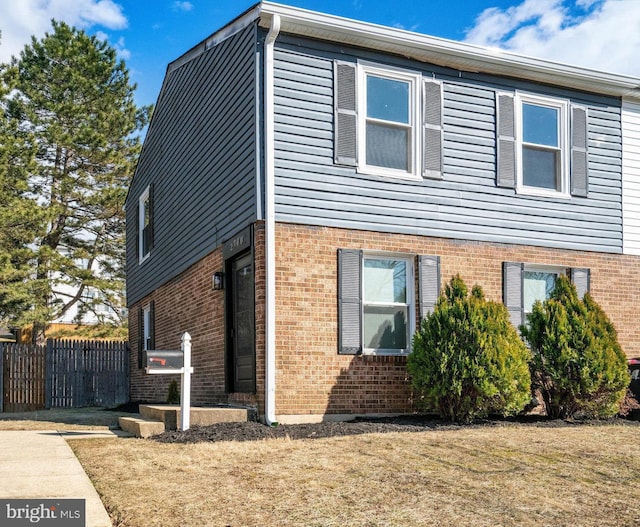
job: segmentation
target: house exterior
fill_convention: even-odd
[[[640,294],[640,79],[588,70],[262,1],[169,65],[127,200],[127,279],[131,356],[131,399],[165,401],[170,376],[144,375],[144,349],[178,349],[182,332],[191,333],[193,348],[192,402],[197,405],[228,403],[255,405],[264,421],[284,423],[410,412],[411,392],[405,364],[420,317],[434,307],[441,284],[458,272],[468,284],[480,284],[489,298],[505,302],[516,325],[523,321],[535,298],[544,299],[559,274],[569,274],[581,294],[588,290],[611,317],[627,355],[640,356],[640,330],[636,314]]]

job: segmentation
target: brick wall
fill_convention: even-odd
[[[640,356],[640,326],[637,322],[636,306],[640,304],[640,257],[548,249],[525,246],[492,244],[278,223],[276,235],[276,306],[276,411],[279,420],[311,420],[327,414],[395,413],[411,411],[410,391],[405,357],[346,356],[337,354],[337,249],[346,248],[440,256],[442,283],[458,272],[469,285],[480,284],[489,299],[502,301],[502,262],[508,261],[591,268],[591,293],[609,315],[618,331],[621,344],[628,356]],[[224,401],[258,405],[260,414],[264,412],[264,354],[265,310],[264,227],[258,222],[254,230],[256,293],[256,358],[257,394],[225,394],[224,349],[224,291],[212,291],[211,279],[214,272],[223,269],[222,252],[218,249],[130,309],[131,395],[133,400],[165,401],[171,376],[149,376],[137,368],[138,309],[153,299],[155,306],[156,349],[178,349],[182,332],[189,331],[193,339],[193,403],[204,405]]]
[[[225,387],[224,364],[224,291],[214,291],[212,287],[212,274],[222,269],[222,250],[218,249],[163,286],[130,308],[129,317],[129,334],[131,353],[131,400],[138,401],[165,402],[167,397],[169,383],[174,379],[179,380],[179,376],[167,375],[148,375],[138,367],[138,310],[153,301],[155,312],[155,349],[180,349],[181,334],[188,331],[192,338],[192,364],[194,368],[192,379],[192,402],[195,406],[223,401]]]
[[[502,262],[507,261],[591,268],[591,293],[609,315],[618,331],[621,344],[628,356],[640,356],[640,326],[637,322],[636,306],[640,305],[640,257],[548,249],[526,246],[493,244],[288,224],[277,224],[277,357],[276,410],[279,417],[286,415],[405,412],[410,410],[410,393],[406,370],[406,360],[402,357],[346,356],[337,355],[337,248],[346,248],[418,254],[439,255],[441,259],[441,280],[443,284],[458,272],[469,286],[480,284],[489,299],[502,301]]]

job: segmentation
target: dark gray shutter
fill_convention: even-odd
[[[498,92],[496,98],[497,137],[496,184],[501,187],[511,188],[515,188],[516,184],[516,143],[515,106],[514,95],[510,93]]]
[[[350,63],[335,60],[334,66],[334,161],[338,164],[356,166],[357,162],[357,102],[356,64]]]
[[[420,307],[420,319],[424,318],[427,314],[432,312],[437,302],[440,291],[440,256],[419,255],[418,259],[419,267],[419,285]]]
[[[339,317],[338,354],[356,355],[362,353],[362,340],[361,319],[362,315],[361,296],[362,250],[338,249],[338,305]]]
[[[587,111],[585,107],[577,106],[571,106],[571,194],[580,197],[587,197],[588,193],[588,145],[587,122]]]
[[[144,313],[142,307],[138,309],[138,340],[137,344],[138,358],[138,368],[141,369],[144,364],[144,348],[143,344],[144,340]]]
[[[590,269],[586,268],[570,268],[570,278],[572,282],[575,286],[579,297],[581,300],[583,298],[584,294],[590,290]]]
[[[423,120],[423,136],[422,140],[423,154],[423,177],[437,179],[442,179],[443,150],[443,129],[442,125],[443,103],[443,92],[441,83],[433,80],[425,80],[423,83],[423,106],[422,110]]]
[[[511,322],[517,329],[524,321],[523,296],[523,270],[524,266],[522,263],[508,262],[503,262],[503,301],[509,312]]]
[[[155,340],[155,305],[154,301],[151,301],[149,311],[149,344],[148,349],[152,350],[156,349]]]

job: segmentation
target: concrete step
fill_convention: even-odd
[[[165,425],[163,422],[156,420],[150,420],[144,418],[138,414],[125,417],[119,417],[119,424],[121,429],[137,437],[145,438],[165,432]]]
[[[190,426],[207,426],[225,422],[246,422],[248,419],[248,410],[244,408],[228,407],[191,407],[190,412]],[[181,413],[180,405],[140,405],[139,412],[144,419],[163,422],[166,430],[176,430],[180,421]]]

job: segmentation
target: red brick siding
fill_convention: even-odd
[[[166,401],[170,381],[180,377],[169,375],[146,375],[143,369],[138,369],[138,310],[153,300],[155,309],[155,349],[180,349],[181,334],[188,331],[192,338],[192,364],[194,368],[192,379],[192,402],[195,406],[219,401],[224,394],[225,385],[224,366],[224,291],[214,291],[212,285],[213,273],[222,269],[222,251],[218,249],[191,267],[186,271],[131,307],[129,317],[131,357],[131,399],[158,402]]]
[[[458,272],[469,286],[479,283],[488,298],[502,302],[502,262],[509,261],[591,268],[591,293],[607,312],[618,330],[621,344],[629,356],[640,356],[640,327],[637,323],[637,309],[640,299],[640,257],[548,249],[526,246],[495,244],[286,224],[278,224],[276,240],[277,268],[277,355],[276,410],[279,415],[339,413],[401,412],[410,410],[410,393],[404,357],[341,356],[337,354],[337,248],[346,248],[441,256],[441,279],[443,284]]]
[[[410,392],[404,357],[343,356],[337,354],[337,249],[346,248],[440,256],[442,284],[458,272],[469,285],[482,285],[487,298],[502,301],[502,262],[507,261],[591,268],[591,292],[615,324],[623,347],[628,356],[640,356],[640,331],[636,310],[640,300],[640,257],[442,239],[277,223],[276,238],[276,414],[281,415],[306,415],[407,412],[411,409]],[[193,339],[193,404],[211,404],[223,400],[258,405],[260,414],[264,413],[265,278],[264,259],[264,225],[257,223],[254,234],[256,292],[256,394],[225,394],[224,351],[224,291],[213,291],[211,283],[213,272],[223,269],[222,252],[218,249],[132,307],[130,313],[130,333],[132,378],[131,395],[133,400],[165,401],[171,377],[146,375],[137,368],[138,309],[153,299],[155,303],[156,349],[179,348],[181,332],[189,331]]]

